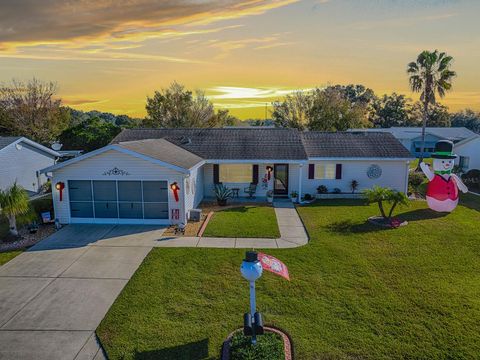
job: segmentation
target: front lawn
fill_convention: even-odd
[[[276,238],[280,237],[279,231],[274,208],[265,206],[242,206],[215,212],[206,229],[203,236],[212,237],[266,238]]]
[[[12,251],[1,253],[0,254],[0,266],[6,263],[21,253],[22,253],[22,250],[18,250],[16,251]]]
[[[366,206],[359,200],[325,200],[298,209],[310,235],[310,244],[300,248],[270,250],[266,251],[283,260],[290,269],[291,283],[266,272],[257,283],[259,310],[263,313],[265,322],[285,329],[292,337],[297,359],[471,358],[477,358],[480,351],[480,198],[469,195],[465,206],[460,206],[450,215],[441,215],[427,209],[425,202],[413,202],[410,207],[401,209],[401,217],[410,221],[408,226],[393,230],[382,230],[365,222],[366,218],[378,212],[376,205]],[[97,331],[110,359],[218,359],[223,338],[242,325],[243,315],[248,309],[248,286],[238,270],[245,251],[237,249],[172,248],[155,248],[147,257],[107,314]]]

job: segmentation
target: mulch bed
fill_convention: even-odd
[[[38,231],[32,235],[27,228],[19,229],[19,236],[15,239],[8,238],[0,240],[0,252],[4,252],[18,250],[22,249],[27,248],[34,245],[45,238],[49,236],[55,232],[55,224],[50,224],[46,225],[40,225]]]
[[[369,217],[368,220],[371,224],[382,227],[387,228],[396,228],[408,225],[408,221],[402,221],[397,218],[387,219],[386,219],[380,216],[372,216],[374,217]]]

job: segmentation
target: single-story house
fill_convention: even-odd
[[[239,197],[249,196],[245,191],[251,184],[255,191],[256,199],[263,199],[269,190],[273,191],[275,197],[287,197],[294,191],[301,197],[307,193],[314,195],[319,185],[325,185],[331,190],[338,188],[345,192],[351,192],[350,183],[355,179],[359,184],[358,191],[375,185],[391,187],[403,192],[407,191],[409,162],[414,158],[390,133],[316,132],[303,132],[293,129],[261,128],[221,128],[215,129],[124,129],[108,146],[47,168],[42,171],[52,178],[54,207],[57,219],[62,223],[126,223],[159,224],[186,223],[191,209],[196,208],[204,198],[214,198],[214,186],[220,183],[236,191]]]
[[[56,160],[60,155],[55,151],[24,137],[0,137],[0,189],[4,190],[12,185],[15,181],[24,188],[31,194],[37,193],[43,184],[47,181],[47,177],[39,172],[42,169],[54,165]]]
[[[454,147],[454,151],[459,157],[455,160],[455,164],[460,166],[463,171],[466,172],[473,169],[480,169],[480,135],[476,135],[455,144]]]
[[[440,140],[451,140],[454,144],[476,136],[476,134],[470,130],[464,127],[427,127],[426,130],[425,147],[424,151],[425,157],[429,157],[434,150],[435,144]],[[357,132],[359,131],[378,132],[389,132],[396,138],[417,158],[421,156],[422,134],[422,127],[392,127],[390,128],[378,128],[356,129],[349,130]]]

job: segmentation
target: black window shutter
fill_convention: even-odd
[[[253,165],[252,170],[252,183],[254,184],[258,184],[258,181],[259,169],[258,165]]]
[[[213,164],[213,180],[214,184],[219,184],[219,165],[217,164]]]
[[[314,179],[315,175],[315,165],[313,164],[309,164],[308,173],[308,179]]]
[[[336,164],[336,179],[342,179],[342,164]]]

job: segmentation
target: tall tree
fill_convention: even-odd
[[[147,97],[147,102],[146,107],[147,113],[147,117],[144,121],[144,125],[151,127],[171,128],[186,127],[188,128],[195,127],[203,128],[208,127],[216,127],[225,125],[223,122],[227,123],[233,121],[229,115],[228,110],[221,110],[215,114],[214,106],[205,95],[203,91],[196,91],[195,95],[191,91],[186,90],[184,86],[174,82],[166,89],[155,91],[153,98]]]
[[[407,68],[407,72],[409,76],[409,81],[412,91],[420,93],[420,100],[423,105],[422,143],[419,164],[423,161],[425,142],[425,129],[427,125],[427,121],[429,116],[429,106],[436,103],[436,97],[437,93],[442,99],[446,92],[452,88],[452,81],[456,74],[451,68],[453,60],[453,56],[449,56],[444,52],[438,52],[438,50],[431,52],[425,50],[418,55],[417,60],[408,64]]]
[[[407,126],[411,125],[410,120],[410,114],[411,106],[409,103],[409,99],[402,95],[393,93],[390,95],[384,95],[383,97],[376,99],[372,105],[373,109],[370,120],[372,121],[374,127],[380,128],[399,127]]]
[[[91,118],[75,126],[69,128],[62,132],[59,137],[59,141],[63,144],[65,149],[72,150],[83,150],[86,152],[92,151],[109,144],[114,137],[121,131],[121,128],[109,122],[106,122],[97,117],[98,118]]]
[[[428,113],[427,122],[430,127],[451,127],[451,116],[449,112],[447,107],[437,102],[437,103],[428,105]],[[414,126],[421,126],[423,117],[424,109],[422,102],[416,102],[412,107],[410,114],[410,124]]]
[[[342,92],[335,88],[331,87],[323,90],[317,89],[314,91],[312,105],[308,113],[308,127],[310,130],[323,131],[345,131],[351,128],[365,127],[368,125],[367,114],[367,108],[363,102],[351,102]]]
[[[291,94],[286,95],[283,101],[276,101],[272,102],[273,110],[271,116],[274,123],[277,127],[281,127],[296,128],[302,130],[308,127],[309,119],[309,115],[313,102],[313,98],[312,93],[302,91],[298,91]]]
[[[57,90],[57,85],[52,82],[44,82],[34,78],[32,80],[25,82],[13,80],[11,84],[4,85],[0,87],[0,126],[0,133],[25,136],[43,144],[47,144],[56,138],[69,124],[70,114],[67,108],[61,106],[61,100],[55,97]]]
[[[470,109],[466,109],[453,114],[452,113],[451,120],[451,127],[465,127],[477,133],[480,133],[480,112],[476,112]]]

